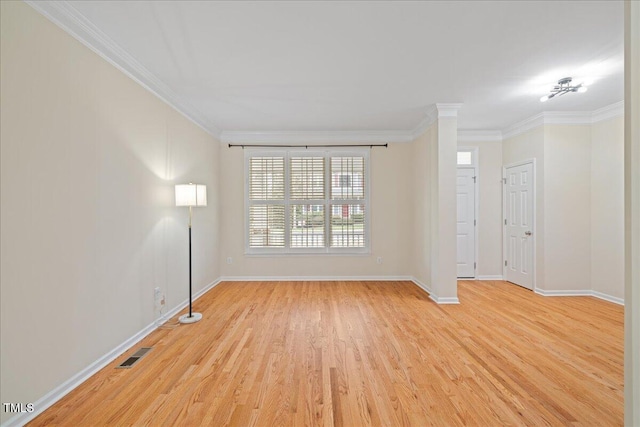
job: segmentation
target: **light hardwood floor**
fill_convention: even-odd
[[[158,329],[133,348],[150,345],[154,349],[131,370],[113,369],[134,351],[125,353],[29,424],[35,426],[166,425],[255,426],[462,425],[563,425],[614,426],[623,424],[623,307],[589,297],[543,297],[506,282],[459,282],[460,305],[440,306],[431,301],[426,293],[410,282],[223,282],[194,303],[194,309],[204,315],[200,323]]]

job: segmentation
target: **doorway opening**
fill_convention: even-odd
[[[457,153],[457,179],[456,183],[457,193],[457,278],[462,279],[475,279],[477,268],[477,226],[478,196],[477,191],[479,179],[478,174],[478,147],[459,147]]]

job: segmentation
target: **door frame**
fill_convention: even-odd
[[[480,186],[479,165],[479,147],[469,146],[458,146],[456,153],[460,151],[470,151],[472,154],[471,159],[472,161],[470,165],[457,165],[457,169],[473,169],[475,178],[474,193],[474,218],[475,222],[474,231],[474,259],[475,265],[473,277],[465,278],[458,278],[458,280],[478,280],[478,263],[479,245],[478,232],[480,223],[479,214],[479,190]]]
[[[532,164],[532,187],[533,191],[532,204],[532,234],[533,238],[532,247],[532,291],[537,294],[537,268],[537,219],[536,210],[537,204],[536,200],[537,196],[536,169],[536,159],[532,158],[526,160],[503,165],[502,170],[502,219],[503,241],[502,249],[503,257],[502,269],[503,273],[503,280],[507,282],[507,269],[505,265],[507,252],[507,240],[506,225],[507,211],[506,202],[507,198],[506,193],[506,180],[507,176],[506,172],[508,168],[522,166],[528,164]]]

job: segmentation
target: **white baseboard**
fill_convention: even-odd
[[[543,296],[592,296],[591,290],[547,290],[536,288],[534,292]]]
[[[600,299],[620,305],[624,305],[624,298],[614,297],[610,295],[606,294],[596,291],[592,291],[592,296]]]
[[[203,295],[220,283],[222,280],[218,278],[193,295],[193,300],[196,300]],[[184,307],[188,306],[188,299],[184,299],[186,300],[182,303],[182,308],[178,308],[174,309],[176,313],[180,311]]]
[[[218,281],[411,281],[414,279],[410,276],[222,276]]]
[[[431,299],[438,304],[442,305],[455,304],[460,304],[458,297],[439,297],[431,292],[430,297]]]
[[[502,275],[480,275],[476,277],[476,280],[488,280],[486,281],[493,280],[497,280],[501,281],[505,279],[503,277]]]
[[[535,289],[534,293],[544,296],[588,296],[593,297],[617,304],[624,305],[624,299],[616,297],[611,296],[603,293],[591,290],[551,290]]]
[[[89,378],[117,358],[160,326],[168,319],[172,317],[189,305],[187,298],[179,304],[163,316],[164,322],[157,319],[101,357],[97,360],[39,399],[34,402],[34,411],[30,413],[21,413],[7,420],[1,427],[7,427],[22,426],[35,418]],[[218,284],[221,280],[217,279],[192,296],[194,301]]]
[[[432,292],[431,288],[414,277],[411,280],[418,286],[429,294],[430,299],[431,299],[438,304],[443,304],[441,305],[450,304],[460,304],[458,297],[439,297]]]
[[[431,288],[416,278],[412,276],[411,281],[426,292],[430,294],[431,294]]]

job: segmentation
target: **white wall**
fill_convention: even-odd
[[[624,213],[622,207],[624,203],[624,118],[622,116],[596,123],[591,128],[591,266],[591,286],[593,290],[620,299],[624,299]]]
[[[412,171],[412,191],[415,196],[413,207],[413,214],[412,235],[410,243],[412,250],[412,274],[420,284],[427,289],[431,289],[431,235],[430,231],[432,218],[431,207],[432,192],[430,182],[432,170],[438,159],[433,155],[433,147],[435,143],[437,127],[433,124],[424,133],[411,143],[411,160],[408,164]]]
[[[347,276],[351,277],[374,276],[409,276],[412,254],[411,249],[413,213],[412,184],[412,152],[410,143],[390,143],[388,148],[373,148],[370,153],[371,203],[371,254],[352,256],[333,255],[291,256],[248,256],[244,254],[244,154],[241,148],[221,148],[221,175],[224,181],[221,204],[223,208],[221,212],[221,247],[225,249],[221,259],[221,272],[224,277],[278,277]],[[382,264],[376,264],[376,257],[382,257]],[[232,257],[232,265],[225,262],[228,257]]]
[[[459,141],[458,147],[477,147],[478,151],[477,171],[478,177],[478,205],[479,211],[477,215],[478,239],[477,269],[476,273],[478,278],[502,276],[503,259],[502,254],[502,180],[502,141],[487,141],[475,142]]]
[[[624,228],[622,211],[623,201],[623,117],[616,117],[591,124],[579,125],[543,125],[503,141],[503,163],[508,164],[536,157],[537,217],[536,288],[544,291],[594,291],[614,299],[623,300]]]
[[[1,402],[34,402],[154,321],[153,288],[159,287],[167,294],[168,310],[186,300],[188,289],[187,209],[173,207],[173,184],[191,181],[208,184],[210,205],[196,210],[194,218],[194,291],[201,289],[218,277],[218,143],[210,136],[22,2],[1,2],[1,235]],[[2,412],[3,423],[9,414]]]
[[[580,290],[591,289],[590,275],[591,261],[591,144],[590,125],[544,125],[544,259],[545,271],[543,290]]]

